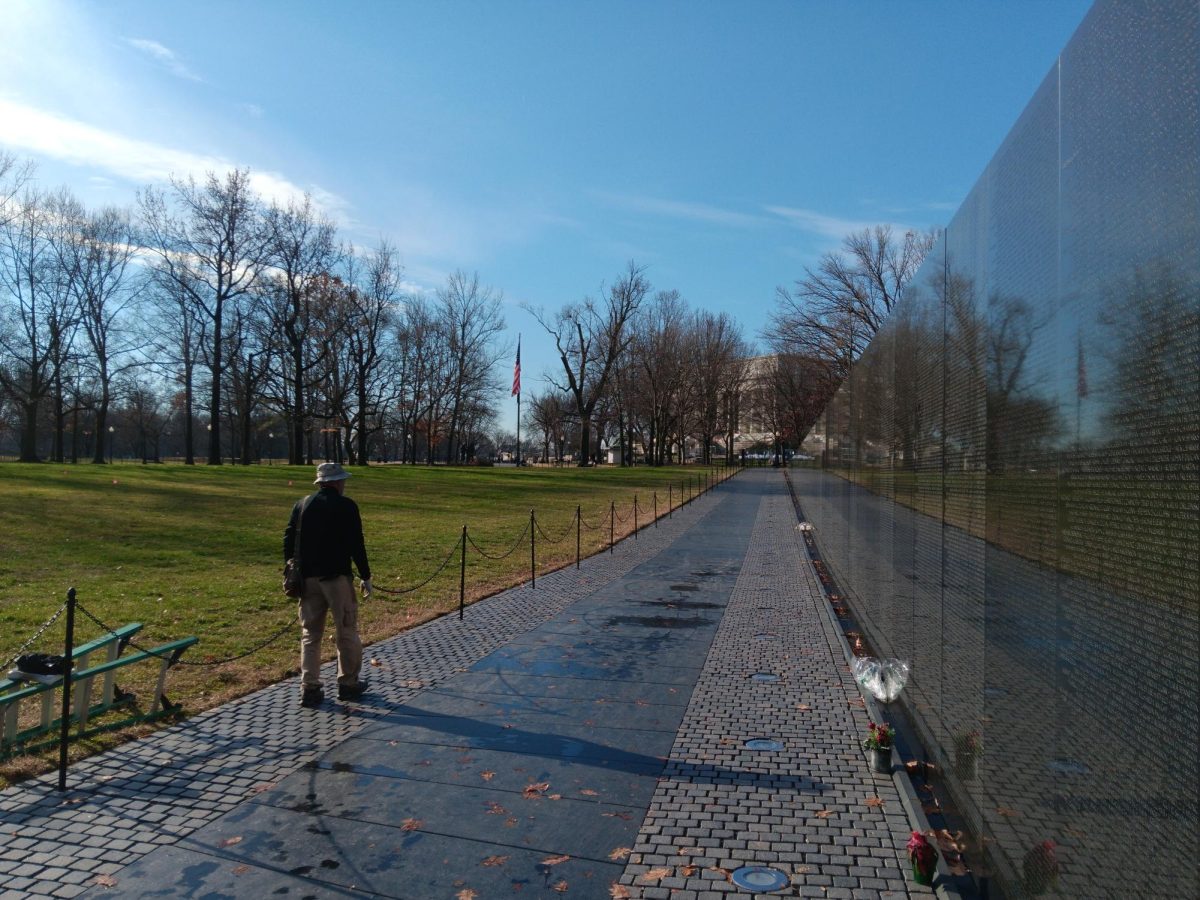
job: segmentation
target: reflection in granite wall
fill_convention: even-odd
[[[794,481],[821,548],[875,649],[914,661],[907,700],[990,862],[991,883],[1016,898],[1054,889],[1072,897],[1197,896],[1198,672],[1200,668],[1200,130],[1197,114],[1200,6],[1194,1],[1102,0],[1089,14],[930,255],[902,303],[825,412],[828,440],[824,471],[798,471]]]

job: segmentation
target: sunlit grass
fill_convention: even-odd
[[[0,662],[7,663],[38,627],[62,605],[71,586],[87,611],[112,627],[138,620],[145,626],[137,641],[143,648],[193,634],[202,639],[184,658],[195,663],[242,654],[295,621],[295,606],[281,592],[282,536],[292,504],[311,490],[312,467],[13,465],[0,466],[9,495],[0,529]],[[347,491],[360,505],[375,585],[400,590],[424,580],[453,552],[453,562],[426,588],[396,597],[379,592],[360,608],[364,641],[376,641],[456,607],[459,599],[458,546],[465,523],[471,538],[490,554],[505,552],[525,531],[532,510],[555,546],[537,538],[538,574],[575,562],[575,506],[588,524],[604,526],[580,533],[583,557],[607,547],[610,503],[617,503],[617,538],[632,530],[633,496],[638,494],[639,524],[649,523],[656,491],[660,516],[666,514],[669,494],[677,506],[682,492],[693,496],[708,468],[462,468],[387,466],[356,470]],[[293,674],[298,664],[298,626],[278,641],[240,661],[214,667],[175,667],[169,679],[169,695],[193,712]],[[529,578],[527,533],[521,549],[499,562],[468,552],[467,595],[468,603]],[[63,629],[57,623],[31,651],[62,652]],[[141,675],[121,679],[149,697],[154,665],[143,665]],[[76,643],[99,636],[101,630],[83,616],[77,623]]]

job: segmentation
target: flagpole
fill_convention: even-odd
[[[519,468],[521,464],[520,416],[521,408],[520,358],[520,349],[521,337],[519,332],[516,361],[514,369],[514,389],[517,399],[517,424],[516,433],[517,437],[516,452],[516,464]]]

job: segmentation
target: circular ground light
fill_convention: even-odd
[[[780,891],[790,886],[790,880],[786,873],[776,869],[760,866],[747,866],[739,868],[731,873],[730,878],[734,885],[744,890],[759,893],[766,893]]]
[[[760,738],[746,740],[744,745],[747,749],[763,751],[779,751],[783,749],[783,743],[774,739]]]
[[[780,678],[779,674],[759,672],[761,673],[754,673],[751,677],[752,680],[757,682],[772,683],[778,682]]]

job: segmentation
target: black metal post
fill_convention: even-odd
[[[461,547],[460,580],[460,600],[459,617],[461,621],[464,618],[465,610],[465,578],[466,562],[467,540],[467,526],[465,523],[462,528]]]
[[[670,482],[668,485],[668,518],[672,518],[673,508],[673,486]]]
[[[536,525],[534,509],[530,509],[530,530],[531,552],[531,588],[536,588],[536,574],[535,537]]]
[[[580,567],[580,559],[581,553],[580,549],[581,545],[581,507],[577,505],[576,521],[577,529],[577,535],[576,548],[577,552],[576,565],[577,571]]]
[[[613,553],[615,528],[615,501],[610,501],[610,554]]]
[[[653,503],[654,523],[654,527],[657,528],[658,519],[657,504],[657,494],[655,490],[653,493]]]
[[[638,524],[638,507],[637,496],[635,492],[633,503],[634,532],[633,533],[635,540],[637,540]]]
[[[72,586],[67,593],[67,613],[63,660],[62,701],[60,731],[59,766],[58,790],[61,792],[66,790],[72,685],[74,625],[76,602],[76,590]]]

